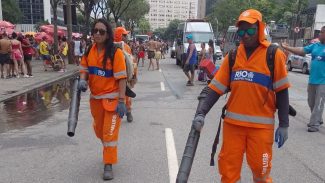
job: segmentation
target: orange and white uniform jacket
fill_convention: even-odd
[[[122,50],[117,49],[114,55],[114,59],[113,66],[109,57],[105,69],[103,69],[103,63],[102,63],[104,55],[104,50],[100,53],[98,53],[97,48],[95,43],[91,49],[88,56],[84,56],[82,57],[80,73],[85,72],[89,73],[88,80],[89,86],[91,93],[91,98],[99,99],[104,98],[118,98],[119,92],[118,80],[123,79],[127,77],[126,68],[124,57]]]
[[[232,73],[229,73],[229,63],[228,56],[226,56],[218,72],[209,85],[210,88],[221,95],[225,93],[230,86],[231,92],[227,105],[227,112],[224,121],[231,124],[249,127],[273,129],[274,127],[274,114],[276,110],[275,93],[287,88],[290,86],[287,76],[287,73],[285,65],[286,57],[284,53],[279,49],[277,51],[275,56],[274,71],[274,78],[272,83],[270,70],[268,68],[266,59],[267,45],[261,44],[252,54],[248,60],[247,59],[245,49],[242,43],[237,50],[236,61],[232,69]],[[231,82],[229,81],[231,77]]]

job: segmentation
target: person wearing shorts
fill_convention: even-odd
[[[195,66],[197,63],[197,51],[194,43],[193,42],[193,36],[192,34],[188,34],[186,37],[188,41],[189,45],[187,51],[187,55],[185,64],[183,70],[188,79],[187,84],[185,85],[190,86],[194,86],[194,82]],[[188,73],[190,72],[191,74]]]
[[[3,33],[2,35],[2,39],[0,39],[0,62],[1,78],[4,78],[4,70],[6,70],[7,74],[6,78],[10,77],[9,76],[9,71],[8,66],[10,58],[11,48],[11,44],[10,39],[9,41],[6,33]]]
[[[149,71],[152,64],[153,69],[154,71],[154,65],[153,60],[155,56],[155,52],[157,45],[156,46],[156,41],[153,40],[153,38],[150,38],[150,40],[147,44],[148,48],[148,58],[150,62],[149,63],[148,69]]]

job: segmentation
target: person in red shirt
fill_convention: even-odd
[[[94,41],[94,43],[82,58],[81,62],[80,77],[78,89],[82,91],[86,91],[89,84],[90,92],[90,105],[91,113],[94,119],[93,127],[96,135],[102,143],[103,147],[103,157],[104,169],[103,180],[110,180],[114,178],[113,174],[112,165],[117,163],[118,159],[117,154],[117,146],[121,119],[126,113],[125,97],[126,83],[126,79],[127,75],[126,70],[126,65],[124,59],[123,51],[120,48],[115,50],[113,40],[113,31],[110,24],[104,19],[99,19],[94,22],[92,29],[92,34]]]
[[[278,148],[282,147],[288,136],[289,116],[289,104],[288,89],[290,85],[288,81],[285,63],[285,54],[279,49],[277,49],[274,60],[274,77],[271,79],[271,74],[266,61],[266,52],[270,44],[265,38],[265,24],[262,20],[262,15],[258,10],[250,9],[245,11],[240,15],[236,24],[238,28],[237,35],[242,38],[237,51],[235,62],[230,70],[228,55],[225,58],[219,70],[207,88],[201,92],[200,97],[203,101],[199,103],[192,125],[196,130],[200,131],[203,126],[205,116],[220,97],[230,88],[231,92],[227,103],[223,126],[223,143],[218,159],[219,171],[222,183],[229,183],[240,182],[243,157],[245,152],[248,164],[252,171],[254,182],[263,183],[272,183],[270,175],[272,155],[272,150],[275,120],[274,112],[278,109],[279,126],[276,131],[275,136],[275,140],[278,144]]]
[[[22,37],[21,41],[23,53],[24,55],[24,61],[26,65],[27,69],[27,75],[30,75],[28,76],[33,77],[32,72],[32,67],[31,63],[32,57],[34,53],[33,45],[31,44],[29,40],[29,36],[27,35],[24,37]]]

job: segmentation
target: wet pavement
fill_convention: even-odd
[[[75,65],[67,64],[67,71],[62,73],[53,71],[54,70],[48,70],[46,73],[43,69],[43,65],[41,61],[39,60],[34,60],[30,63],[32,63],[33,75],[35,77],[29,78],[16,78],[4,79],[0,79],[0,103],[12,97],[14,97],[44,86],[55,82],[64,79],[68,78],[77,73],[78,69],[79,68]]]
[[[70,104],[70,98],[72,89],[73,81],[73,76],[70,78],[62,81],[56,82],[51,85],[45,86],[20,95],[9,99],[1,103],[0,104],[0,134],[14,129],[20,129],[37,124],[45,120],[53,115],[58,112],[60,112],[68,108]]]

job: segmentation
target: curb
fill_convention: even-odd
[[[73,76],[79,73],[79,70],[73,70],[75,71],[70,71],[70,72],[63,75],[61,77],[53,78],[45,80],[39,82],[28,86],[17,92],[10,94],[7,95],[3,98],[1,99],[0,97],[0,103],[4,102],[22,94],[33,90],[38,89],[45,86],[50,85],[61,80],[63,80]]]

